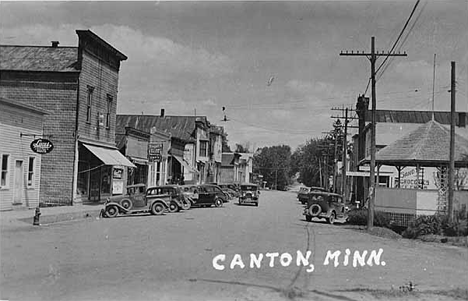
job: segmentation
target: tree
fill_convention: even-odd
[[[254,156],[254,171],[262,175],[263,175],[263,180],[267,182],[270,187],[281,190],[284,190],[291,181],[290,179],[291,159],[291,148],[286,145],[279,145],[281,146],[264,147],[258,150]]]
[[[222,152],[232,152],[229,145],[228,144],[228,140],[227,138],[228,134],[223,131],[222,136]]]
[[[235,152],[242,153],[250,153],[250,143],[248,142],[243,145],[241,144],[236,144],[236,147]]]

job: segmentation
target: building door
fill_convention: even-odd
[[[13,204],[18,205],[22,205],[23,203],[24,180],[23,161],[19,160],[15,161],[15,168],[14,183],[13,192],[14,196],[13,197]]]

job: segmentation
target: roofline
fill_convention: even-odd
[[[121,61],[126,60],[129,58],[128,57],[111,45],[100,37],[90,30],[89,29],[87,30],[76,30],[76,33],[80,39],[80,35],[88,35],[93,39],[101,43],[107,48],[113,52],[115,52],[119,57]]]
[[[61,71],[53,70],[33,70],[15,69],[0,69],[3,72],[18,72],[37,73],[43,72],[52,73],[79,73],[82,71],[80,70]]]
[[[61,46],[53,47],[49,45],[50,46],[40,45],[18,45],[16,44],[12,45],[4,44],[0,44],[0,47],[29,47],[46,48],[52,48],[56,49],[67,48],[73,48],[78,49],[78,47],[76,46]]]
[[[25,104],[18,102],[16,102],[6,98],[0,97],[0,102],[4,103],[20,108],[35,112],[44,115],[48,115],[52,113],[50,112],[37,107]]]

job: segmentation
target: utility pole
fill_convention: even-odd
[[[453,205],[454,187],[455,163],[454,165],[455,151],[455,104],[456,82],[455,63],[453,60],[451,63],[451,115],[450,138],[450,149],[449,164],[448,185],[449,183],[448,192],[448,215],[449,221],[453,221]]]
[[[375,64],[378,57],[383,56],[389,57],[390,56],[407,56],[407,53],[393,53],[375,52],[375,37],[371,37],[371,53],[359,52],[360,51],[354,52],[352,50],[350,54],[348,51],[346,53],[342,52],[339,54],[342,56],[363,56],[367,57],[370,61],[371,65],[371,80],[372,94],[371,131],[371,158],[370,167],[369,190],[368,218],[367,225],[367,229],[370,230],[373,228],[374,213],[375,195],[375,167],[376,145],[376,93]]]
[[[342,163],[343,167],[342,172],[342,188],[341,193],[344,197],[344,199],[345,203],[348,199],[347,198],[347,177],[346,173],[347,157],[347,137],[348,117],[348,108],[346,108],[345,113],[345,122],[344,127],[343,144]]]

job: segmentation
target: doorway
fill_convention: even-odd
[[[24,178],[23,161],[19,160],[16,160],[15,163],[14,181],[13,194],[13,204],[16,205],[24,205],[23,202],[24,180]]]

